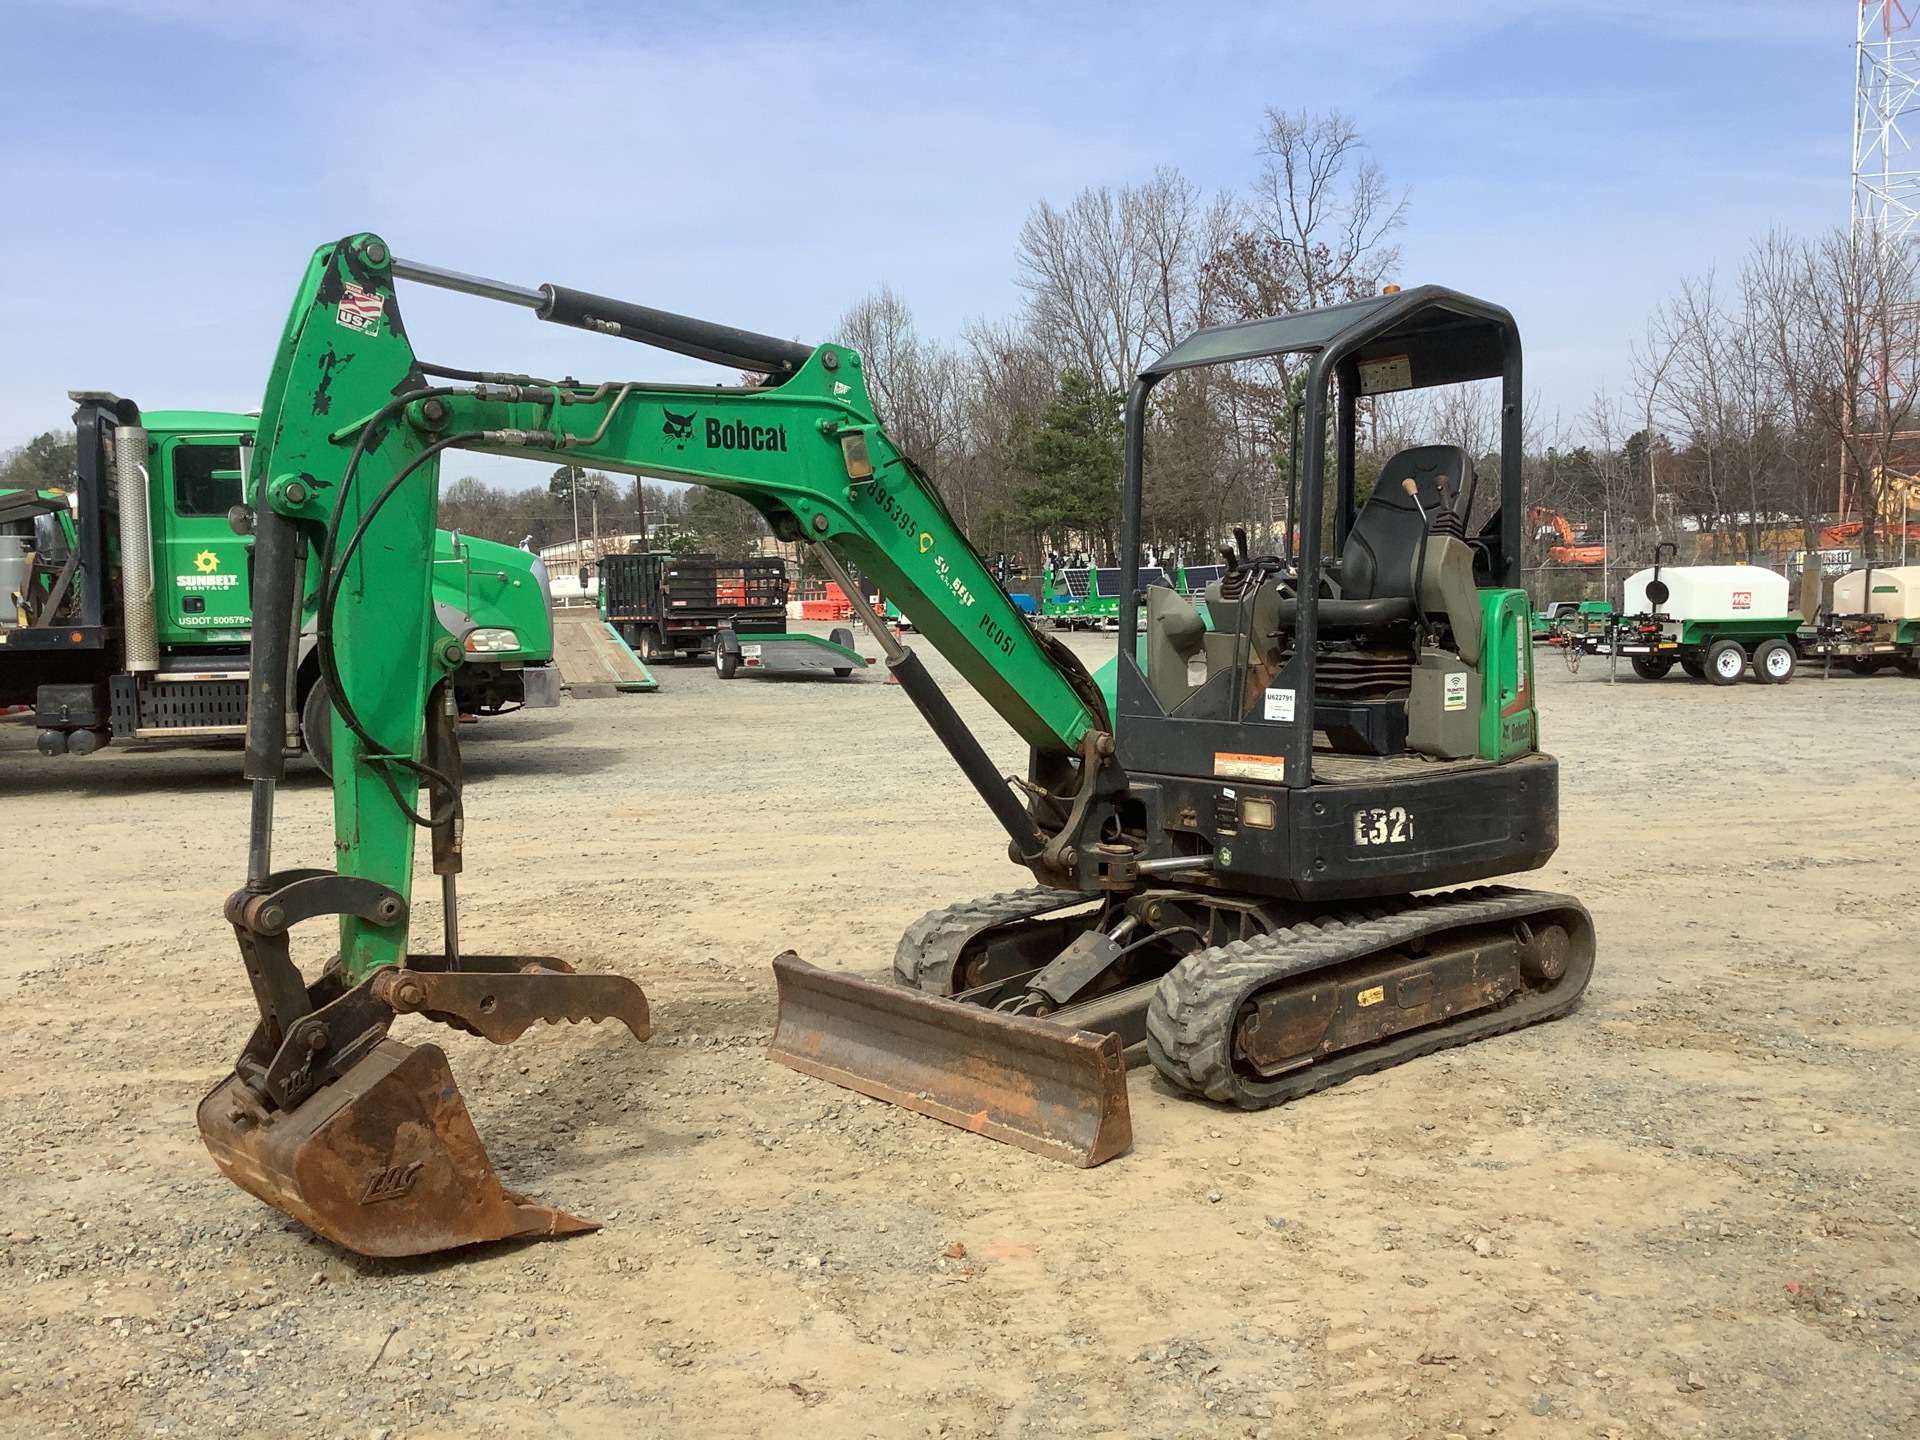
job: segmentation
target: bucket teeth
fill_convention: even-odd
[[[230,1076],[204,1098],[197,1121],[204,1142],[223,1173],[258,1199],[300,1221],[318,1234],[364,1256],[421,1255],[481,1242],[585,1233],[599,1228],[596,1222],[533,1202],[502,1186],[473,1125],[443,1052],[434,1045],[411,1046],[387,1038],[340,1077],[289,1111],[261,1112],[238,1073]]]
[[[800,1071],[1059,1161],[1089,1168],[1124,1152],[1132,1143],[1124,1060],[1119,1036],[1080,1031],[1063,1024],[991,1011],[892,985],[880,984],[810,966],[789,950],[774,959],[780,1007],[769,1058]]]

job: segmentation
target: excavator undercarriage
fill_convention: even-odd
[[[1499,886],[1428,896],[1402,896],[1320,909],[1230,897],[1198,903],[1190,892],[1147,890],[1116,906],[1092,906],[1077,893],[1035,888],[931,912],[907,932],[895,955],[895,984],[878,984],[816,970],[788,951],[774,961],[781,1006],[771,1055],[796,1069],[1068,1163],[1095,1166],[1126,1150],[1132,1132],[1121,1065],[1151,1062],[1165,1079],[1190,1094],[1252,1110],[1279,1104],[1408,1059],[1557,1017],[1573,1007],[1590,977],[1595,948],[1591,918],[1571,897]],[[1134,963],[1098,966],[1099,959],[1129,952]]]

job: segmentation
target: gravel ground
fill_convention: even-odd
[[[1920,1432],[1920,1158],[1915,1132],[1920,754],[1914,681],[1803,678],[1782,689],[1572,677],[1541,651],[1543,727],[1563,766],[1563,849],[1536,881],[1583,897],[1599,924],[1601,956],[1586,1003],[1564,1021],[1441,1055],[1260,1115],[1181,1100],[1147,1069],[1131,1073],[1134,1150],[1095,1172],[1072,1171],[768,1065],[772,954],[790,944],[815,963],[875,971],[920,911],[1018,883],[990,821],[893,686],[716,678],[709,669],[665,667],[661,691],[486,722],[472,737],[464,939],[473,950],[544,952],[638,977],[652,1000],[656,1037],[644,1047],[607,1028],[542,1027],[505,1049],[408,1019],[395,1033],[444,1045],[506,1183],[606,1222],[597,1235],[404,1262],[367,1261],[321,1242],[223,1181],[197,1142],[192,1110],[245,1038],[252,1005],[219,904],[244,873],[245,799],[234,753],[186,750],[41,759],[26,726],[0,726],[14,915],[0,964],[0,1434],[355,1437],[482,1435],[1138,1436],[1897,1437]],[[324,863],[330,834],[325,788],[306,771],[284,788],[279,863]],[[1013,736],[949,684],[1009,770],[1022,764]],[[430,884],[417,913],[423,938],[438,931]]]

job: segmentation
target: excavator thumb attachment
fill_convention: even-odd
[[[874,983],[809,965],[789,950],[774,958],[780,1009],[769,1057],[791,1068],[1065,1163],[1091,1168],[1127,1150],[1132,1139],[1122,1045],[1115,1034],[1095,1034],[1042,1020],[991,1011],[898,986]]]
[[[221,1171],[240,1187],[334,1242],[365,1256],[416,1256],[480,1242],[590,1232],[598,1223],[531,1202],[501,1185],[472,1122],[441,1049],[382,1039],[336,1080],[319,1088],[290,1110],[264,1112],[238,1074],[231,1075],[206,1096],[198,1109],[199,1132]]]

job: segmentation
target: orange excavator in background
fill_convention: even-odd
[[[1573,565],[1598,565],[1607,562],[1606,545],[1581,543],[1569,521],[1563,516],[1544,507],[1535,506],[1530,512],[1530,520],[1536,540],[1551,531],[1561,543],[1550,546],[1547,553],[1549,560],[1555,563]]]

